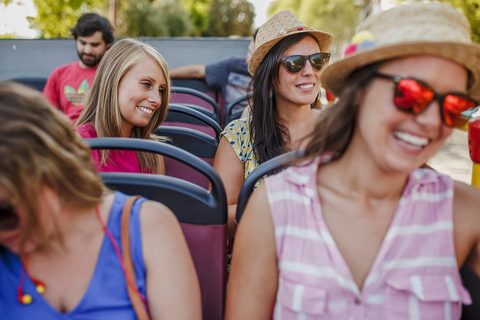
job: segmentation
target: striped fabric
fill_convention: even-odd
[[[279,285],[274,312],[274,319],[300,319],[304,320],[317,319],[374,319],[461,319],[461,303],[470,304],[471,300],[461,281],[456,261],[453,237],[453,183],[451,179],[432,170],[420,169],[410,175],[390,227],[361,290],[357,286],[323,219],[316,186],[316,173],[318,165],[331,161],[331,155],[325,155],[303,165],[289,168],[278,174],[265,179],[268,199],[274,222],[279,275]]]

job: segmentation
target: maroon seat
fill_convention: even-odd
[[[179,104],[190,107],[207,115],[213,119],[221,126],[224,115],[224,109],[223,112],[217,102],[213,98],[206,94],[197,90],[185,87],[171,87],[170,103],[174,103]]]
[[[211,191],[184,180],[173,177],[153,174],[125,173],[100,173],[103,181],[109,188],[131,195],[141,195],[149,199],[161,202],[172,210],[180,222],[196,268],[201,290],[203,319],[223,320],[225,306],[227,274],[226,267],[226,257],[227,203],[224,187],[220,178],[213,168],[202,160],[186,151],[171,145],[143,139],[123,138],[96,138],[83,140],[93,149],[112,149],[133,150],[157,153],[169,157],[185,164],[204,174],[211,185]]]

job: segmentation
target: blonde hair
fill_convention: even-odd
[[[68,118],[53,108],[44,98],[40,92],[18,83],[5,81],[0,83],[0,187],[10,201],[23,204],[27,210],[26,226],[22,231],[21,240],[22,248],[26,239],[34,229],[35,235],[44,240],[45,232],[38,219],[38,207],[40,191],[44,186],[48,187],[57,193],[63,202],[73,207],[86,208],[93,207],[101,202],[104,193],[107,189],[102,182],[92,162],[90,149],[76,136]]]
[[[87,93],[85,106],[75,126],[89,123],[94,126],[98,137],[120,137],[122,132],[122,119],[118,102],[118,90],[120,82],[126,73],[145,58],[150,58],[156,62],[162,71],[166,82],[166,87],[162,94],[160,108],[154,112],[146,127],[133,127],[130,137],[157,140],[165,140],[165,138],[154,136],[154,132],[164,119],[166,115],[170,96],[170,78],[166,61],[152,46],[135,39],[125,38],[114,44],[105,54],[100,63],[91,87]],[[149,168],[152,172],[157,172],[158,164],[158,157],[153,153],[137,152],[142,172],[146,172]],[[107,159],[109,162],[109,150],[101,150],[101,164],[105,166]]]

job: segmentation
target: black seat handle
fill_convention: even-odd
[[[216,119],[219,123],[221,120],[221,112],[220,108],[218,104],[214,99],[202,92],[197,90],[185,87],[172,86],[170,89],[171,94],[170,99],[172,99],[172,94],[179,93],[187,94],[192,95],[207,102],[212,105]]]
[[[167,113],[176,113],[183,114],[194,117],[196,119],[204,123],[210,127],[214,129],[215,135],[216,140],[219,141],[222,130],[219,124],[211,118],[200,112],[196,110],[177,103],[170,103],[168,107]]]
[[[115,149],[150,152],[170,157],[196,170],[206,176],[210,183],[212,195],[220,201],[225,203],[226,207],[226,192],[222,180],[216,171],[208,163],[188,152],[172,145],[162,142],[137,138],[125,138],[109,137],[107,138],[94,138],[84,139],[83,141],[89,145],[91,149]],[[224,207],[222,203],[220,207]]]
[[[274,171],[275,170],[283,168],[291,162],[302,157],[304,154],[304,149],[299,149],[280,155],[269,160],[259,166],[252,171],[247,177],[243,183],[239,193],[238,201],[237,202],[236,215],[235,219],[237,223],[239,223],[242,215],[247,203],[250,196],[254,190],[254,187],[257,181],[266,175]]]

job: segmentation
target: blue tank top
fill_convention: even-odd
[[[17,288],[20,282],[21,264],[19,257],[3,247],[0,247],[0,319],[13,319],[17,320],[46,319],[78,320],[83,319],[107,319],[126,320],[137,319],[128,296],[125,277],[111,241],[105,235],[92,279],[83,297],[75,308],[69,312],[64,314],[55,309],[36,291],[35,286],[29,277],[25,277],[22,287],[24,294],[30,294],[34,301],[29,305],[24,305],[19,302],[17,296]],[[135,267],[136,283],[141,293],[146,297],[145,282],[146,271],[144,263],[141,239],[139,213],[141,204],[146,198],[141,198],[134,202],[130,223],[131,248],[133,263]],[[122,193],[116,192],[109,218],[106,226],[112,234],[121,250],[120,230],[121,222],[121,213],[128,196]]]

